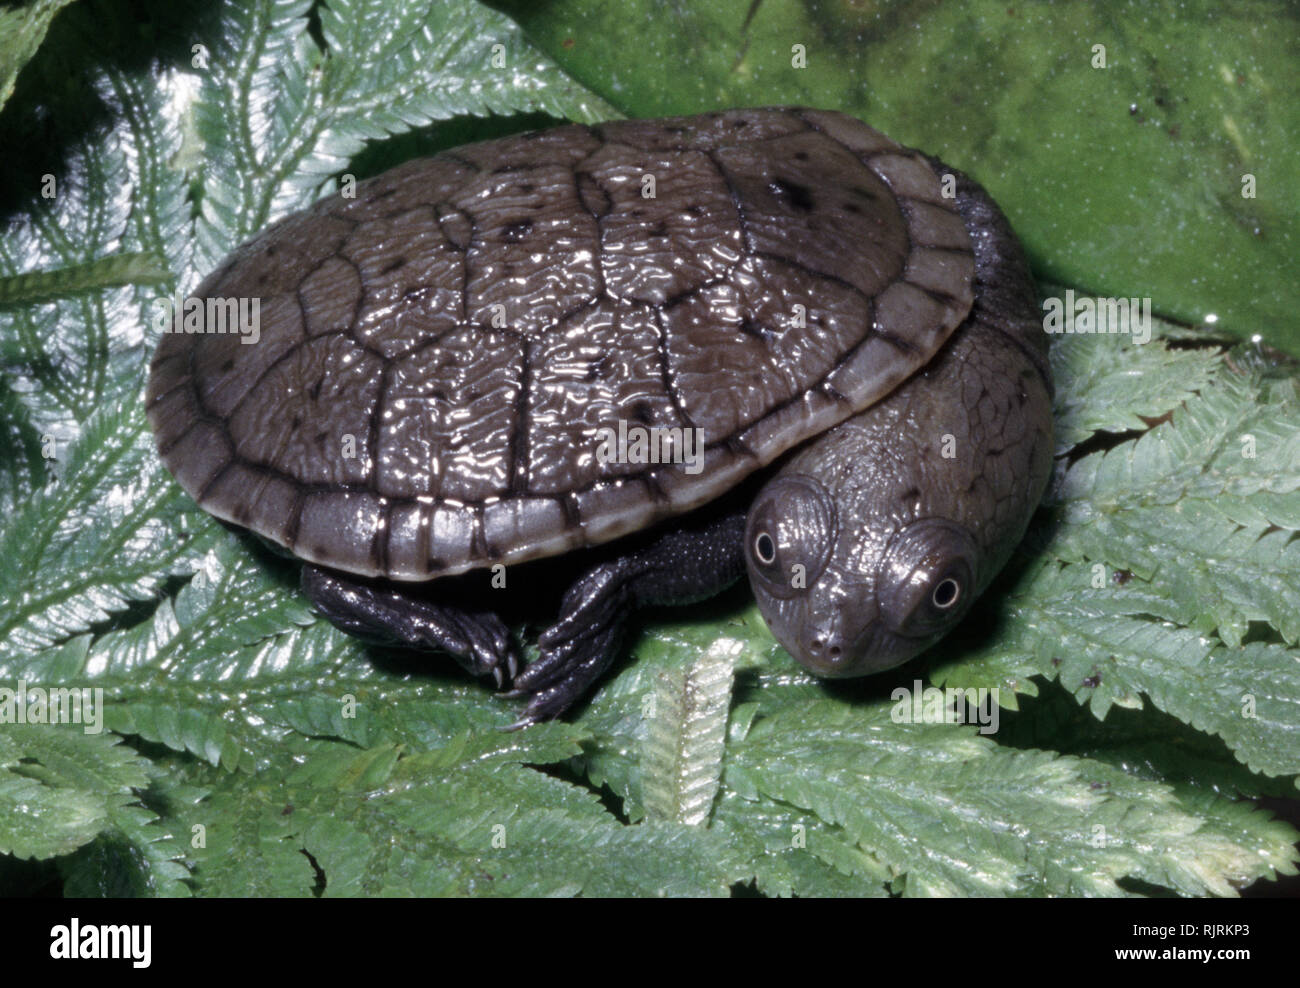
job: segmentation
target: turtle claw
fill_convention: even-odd
[[[583,696],[612,663],[620,639],[623,622],[620,615],[593,627],[571,622],[567,627],[583,629],[573,637],[562,638],[555,633],[562,627],[560,622],[543,634],[541,656],[515,677],[508,696],[529,698],[523,716],[510,727],[514,729],[559,716]]]
[[[339,629],[376,643],[421,649],[433,648],[449,653],[462,667],[475,676],[491,675],[499,688],[518,671],[518,658],[507,626],[494,612],[471,611],[432,602],[394,587],[360,579],[312,565],[304,565],[301,584],[319,612]]]

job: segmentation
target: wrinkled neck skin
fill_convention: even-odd
[[[926,368],[889,397],[800,448],[758,494],[747,518],[746,555],[751,584],[772,633],[801,664],[818,675],[838,678],[880,672],[902,664],[935,642],[957,624],[1010,556],[1042,496],[1050,474],[1053,448],[1050,371],[1036,290],[1022,252],[1001,213],[976,183],[935,161],[936,172],[958,177],[958,205],[972,235],[976,256],[975,301],[970,315]]]

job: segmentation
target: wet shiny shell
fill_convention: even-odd
[[[970,309],[973,263],[968,232],[928,161],[853,119],[830,111],[755,109],[691,117],[573,126],[471,145],[403,165],[280,221],[235,251],[194,293],[197,297],[260,298],[260,340],[250,346],[237,335],[168,333],[153,359],[146,403],[163,462],[203,508],[279,543],[304,559],[354,573],[417,580],[547,555],[610,540],[709,501],[792,447],[886,396],[936,352]],[[630,426],[702,430],[704,469],[688,473],[683,464],[608,462],[597,456],[602,430]]]

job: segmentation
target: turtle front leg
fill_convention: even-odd
[[[472,675],[492,675],[498,687],[517,673],[518,661],[506,625],[495,613],[472,611],[436,604],[402,592],[400,585],[382,585],[365,582],[325,568],[304,563],[300,585],[320,613],[339,629],[375,643],[425,649],[432,648],[447,652]]]
[[[589,569],[569,588],[563,599],[558,620],[539,637],[540,656],[514,679],[512,691],[504,695],[530,698],[522,717],[510,727],[517,728],[558,716],[582,696],[609,666],[616,655],[629,616],[636,608],[653,605],[691,603],[717,594],[736,581],[745,571],[744,548],[745,512],[732,512],[669,530],[648,545]]]

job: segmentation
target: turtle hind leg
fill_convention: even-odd
[[[565,593],[558,620],[539,637],[540,656],[515,678],[509,696],[529,698],[523,716],[511,728],[518,728],[559,715],[580,698],[612,663],[623,637],[627,619],[639,607],[666,604],[684,604],[711,597],[735,582],[745,572],[744,545],[745,512],[732,511],[670,529],[644,546],[588,569]]]
[[[448,653],[473,676],[491,675],[499,688],[518,671],[517,657],[506,625],[495,613],[470,610],[431,602],[403,591],[400,584],[376,584],[328,569],[304,563],[300,585],[320,613],[339,629],[374,643],[422,649],[434,648]]]

